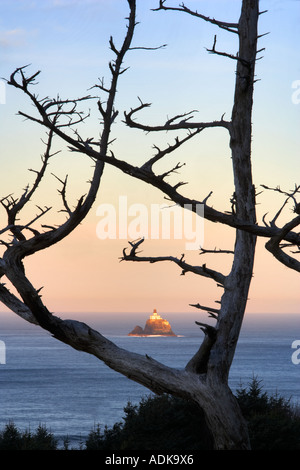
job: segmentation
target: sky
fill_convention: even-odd
[[[46,130],[16,115],[19,110],[32,112],[32,107],[19,91],[5,85],[5,80],[17,67],[28,65],[28,72],[41,71],[35,90],[40,96],[75,98],[94,92],[90,88],[103,78],[107,84],[110,79],[108,63],[114,56],[108,45],[112,35],[116,45],[120,46],[126,30],[127,2],[123,0],[13,0],[0,0],[0,37],[1,75],[0,118],[1,197],[11,193],[19,196],[26,184],[32,182],[33,174],[27,170],[39,168]],[[214,282],[189,273],[182,277],[180,268],[170,263],[138,263],[120,262],[123,248],[127,246],[127,237],[99,238],[99,224],[105,208],[118,216],[127,211],[127,223],[132,227],[135,220],[134,210],[143,210],[151,221],[151,208],[156,204],[169,204],[160,192],[107,166],[96,202],[83,224],[62,242],[26,260],[25,268],[35,288],[43,287],[43,298],[50,311],[58,312],[151,312],[155,308],[160,312],[192,312],[191,304],[199,303],[216,307],[222,293]],[[138,24],[133,43],[136,47],[155,47],[168,45],[155,51],[133,50],[128,53],[124,66],[129,67],[120,79],[116,104],[119,116],[113,130],[113,151],[118,158],[140,165],[154,154],[153,144],[162,147],[174,142],[175,134],[147,134],[126,128],[122,120],[123,112],[139,104],[138,97],[153,104],[139,116],[142,122],[162,124],[170,116],[195,110],[195,119],[205,121],[230,117],[234,87],[235,61],[207,53],[217,33],[218,49],[235,54],[237,50],[236,37],[196,18],[175,12],[150,11],[157,6],[157,0],[138,0],[137,5]],[[300,108],[299,31],[300,2],[295,0],[264,0],[259,8],[269,11],[260,16],[259,33],[271,33],[259,39],[262,59],[257,62],[253,117],[253,176],[257,189],[262,184],[289,190],[299,181]],[[161,169],[170,169],[179,162],[186,164],[170,181],[189,181],[182,189],[183,194],[202,200],[213,190],[209,203],[219,210],[229,210],[233,187],[228,137],[224,130],[209,129],[190,141],[161,165]],[[258,240],[253,279],[246,313],[299,313],[299,276],[278,263],[264,248],[264,240]],[[52,159],[47,176],[30,208],[31,214],[36,214],[36,204],[53,206],[46,223],[51,224],[62,220],[61,205],[58,192],[59,184],[52,173],[61,178],[68,174],[68,198],[72,205],[85,192],[92,168],[86,157],[73,154],[57,138],[55,145],[61,152]],[[186,250],[186,239],[153,239],[144,241],[143,251],[144,255],[186,255],[187,261],[229,273],[232,255],[199,255],[199,250]],[[190,0],[185,4],[204,14],[225,21],[237,21],[240,13],[240,0]],[[233,249],[234,231],[205,221],[202,230],[205,249]],[[284,200],[276,193],[265,191],[258,196],[257,217],[260,224],[263,216],[270,221]],[[85,136],[98,138],[101,129],[96,101],[90,101],[91,117],[79,131]],[[281,219],[281,223],[293,216],[289,206]],[[28,221],[30,214],[24,212],[24,221]]]

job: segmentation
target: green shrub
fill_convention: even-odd
[[[86,441],[86,450],[111,450],[120,449],[121,443],[121,423],[117,423],[110,429],[105,425],[103,435],[101,431],[99,423],[90,433]]]
[[[21,450],[22,446],[22,436],[21,434],[14,424],[14,423],[11,422],[6,425],[4,430],[0,435],[0,450]]]
[[[165,395],[166,396],[144,398],[137,406],[129,403],[124,409],[125,414],[123,423],[118,423],[111,429],[105,428],[104,433],[100,433],[100,427],[91,432],[86,443],[87,450],[92,449],[121,450],[158,450],[165,451],[212,450],[212,441],[203,416],[201,409],[191,402]],[[248,426],[252,450],[300,450],[300,417],[289,401],[277,395],[268,396],[262,389],[258,380],[254,377],[247,388],[238,388],[236,396]]]
[[[249,385],[249,389],[241,388],[237,390],[237,398],[243,414],[248,423],[248,426],[252,450],[300,450],[300,417],[297,411],[290,403],[290,401],[276,394],[270,396],[262,392],[262,388],[259,381],[254,377],[252,381]]]
[[[146,397],[137,405],[128,404],[124,409],[123,421],[115,423],[111,428],[104,426],[103,433],[99,425],[95,426],[86,439],[85,450],[152,450],[178,452],[204,450],[211,450],[213,442],[205,422],[203,412],[195,403],[181,399],[164,395]],[[259,381],[255,377],[247,388],[240,387],[236,392],[236,396],[248,426],[252,450],[300,450],[300,413],[289,401],[276,394],[269,396],[263,391]],[[53,435],[43,426],[39,426],[34,434],[30,431],[20,432],[11,421],[0,434],[0,450],[57,450],[57,442]],[[66,437],[63,449],[68,450],[69,443]]]
[[[10,422],[5,427],[4,431],[0,433],[0,450],[56,450],[57,446],[57,442],[53,435],[43,425],[39,425],[35,433],[31,433],[29,430],[25,430],[22,434],[16,427],[14,423]]]
[[[86,442],[86,447],[88,451],[96,448],[108,450],[156,450],[165,451],[204,450],[208,448],[212,448],[212,441],[208,432],[201,409],[193,403],[165,395],[160,397],[152,396],[143,399],[137,407],[129,403],[124,409],[125,414],[123,423],[118,423],[111,429],[105,428],[102,435],[99,426],[91,432]]]

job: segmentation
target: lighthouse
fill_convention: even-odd
[[[158,314],[156,309],[154,309],[153,312],[152,316],[151,314],[149,318],[152,320],[158,320],[163,318],[159,315]]]
[[[137,325],[129,334],[129,336],[177,336],[172,330],[170,325],[168,321],[164,319],[158,314],[156,309],[153,309],[153,313],[149,317],[145,325],[144,329]]]

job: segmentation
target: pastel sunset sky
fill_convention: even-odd
[[[140,204],[150,217],[152,204],[169,204],[160,192],[110,167],[106,167],[96,203],[86,220],[68,239],[28,259],[25,264],[29,277],[36,288],[43,286],[43,298],[49,309],[56,312],[150,312],[155,308],[160,312],[190,312],[192,303],[214,306],[222,292],[214,282],[189,273],[182,277],[180,268],[170,263],[138,263],[120,262],[123,248],[127,246],[127,237],[102,240],[97,236],[101,205],[106,204],[114,208],[119,218],[120,197],[126,197],[128,211],[135,204]],[[225,119],[230,119],[235,79],[235,61],[208,53],[217,34],[218,49],[233,54],[237,51],[237,37],[191,16],[173,12],[151,11],[159,2],[155,0],[138,0],[137,5],[138,24],[133,46],[153,47],[168,44],[155,52],[139,49],[130,51],[123,65],[129,69],[120,78],[116,106],[119,116],[113,130],[111,149],[118,158],[139,164],[155,154],[154,144],[162,148],[174,142],[177,134],[148,134],[127,128],[123,122],[123,112],[139,104],[138,97],[153,105],[138,116],[142,122],[160,124],[175,115],[195,110],[194,119],[200,121],[219,120],[225,112]],[[126,28],[127,0],[0,0],[0,29],[1,77],[8,78],[15,69],[29,64],[28,73],[41,71],[35,91],[40,96],[75,98],[100,91],[88,90],[102,78],[108,83],[110,79],[108,62],[115,57],[109,47],[109,39],[112,35],[117,47],[121,44]],[[269,11],[260,17],[259,34],[271,32],[259,40],[262,59],[257,62],[253,120],[253,178],[259,193],[261,184],[289,190],[299,183],[300,165],[300,91],[299,30],[300,2],[295,0],[263,0],[259,9]],[[157,169],[166,171],[180,162],[186,164],[169,181],[188,181],[182,188],[182,193],[202,200],[213,190],[209,203],[218,210],[230,211],[233,187],[228,136],[224,130],[210,129],[201,133],[165,160]],[[32,106],[19,90],[5,86],[5,103],[0,104],[0,118],[1,198],[13,192],[16,198],[35,175],[27,169],[38,169],[44,148],[45,129],[16,115],[19,110],[32,112]],[[251,313],[298,313],[300,303],[299,276],[278,263],[264,248],[265,240],[258,240],[254,274],[247,311]],[[51,160],[45,180],[32,204],[30,213],[24,213],[24,222],[37,212],[36,205],[51,205],[52,209],[42,223],[55,224],[62,220],[59,184],[53,173],[62,179],[69,174],[68,199],[72,206],[86,191],[93,164],[85,157],[70,152],[57,137],[54,150],[63,150]],[[186,250],[186,239],[147,239],[143,245],[143,254],[180,256],[183,252],[190,263],[206,265],[228,274],[232,259],[231,255],[199,255],[199,250]],[[241,1],[237,0],[190,0],[185,3],[192,9],[224,21],[238,21]],[[233,249],[234,230],[204,221],[203,231],[205,249]],[[270,221],[285,200],[277,193],[265,191],[258,196],[257,218],[259,225],[267,212],[266,220]],[[97,103],[95,99],[82,107],[91,110],[91,116],[78,130],[85,136],[98,138],[101,128]],[[281,224],[293,216],[290,204],[279,219]],[[1,219],[6,225],[5,214],[2,210]],[[135,218],[130,211],[128,223]],[[178,6],[170,0],[167,5]]]

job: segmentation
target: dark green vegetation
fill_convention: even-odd
[[[83,450],[132,450],[187,451],[208,450],[212,449],[212,441],[204,421],[202,412],[195,404],[168,396],[151,396],[144,399],[136,406],[129,403],[124,409],[125,414],[122,422],[115,423],[112,428],[104,427],[103,432],[99,424],[90,433],[82,447]],[[263,392],[258,379],[253,379],[248,388],[240,387],[237,391],[236,395],[244,415],[248,423],[252,450],[300,450],[300,415],[299,410],[291,405],[289,401],[277,395],[269,396]],[[27,431],[21,432],[10,422],[0,434],[0,450],[58,450],[57,440],[45,427],[39,426],[35,433]],[[68,449],[67,438],[63,449]]]
[[[124,422],[115,424],[111,429],[105,428],[102,434],[99,426],[91,432],[86,442],[86,448],[89,450],[101,449],[102,450],[166,450],[170,451],[187,450],[204,450],[211,447],[211,440],[208,433],[201,410],[195,404],[172,397],[166,396],[154,396],[142,400],[138,406],[134,406],[129,404],[124,409],[125,413]]]
[[[248,390],[241,388],[237,391],[237,396],[242,412],[248,423],[249,435],[250,433],[251,446],[253,450],[300,450],[300,412],[299,408],[291,405],[289,401],[277,395],[268,396],[265,392],[264,394],[257,379],[253,379]]]
[[[57,446],[57,441],[53,435],[43,426],[38,426],[35,433],[27,430],[21,433],[13,423],[8,423],[5,428],[0,434],[0,451],[3,450],[56,450]]]

